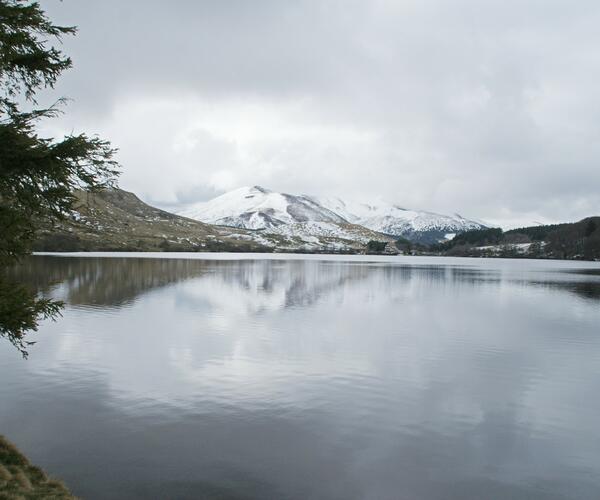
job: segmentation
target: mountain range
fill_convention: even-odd
[[[600,260],[600,217],[589,217],[578,222],[520,228],[504,232],[499,228],[485,228],[483,223],[456,216],[449,217],[426,212],[406,210],[396,206],[383,204],[376,205],[354,204],[335,198],[328,199],[277,193],[258,187],[237,190],[205,203],[192,206],[187,216],[177,215],[148,205],[132,193],[116,188],[93,192],[75,191],[71,211],[58,221],[39,220],[34,251],[175,251],[351,253],[394,253],[436,255],[576,259]],[[415,244],[416,238],[436,240],[432,245]],[[190,217],[203,217],[209,224]],[[456,236],[449,237],[456,230]]]
[[[40,220],[34,250],[39,251],[179,251],[184,252],[207,251],[238,252],[297,252],[362,253],[370,240],[393,242],[393,238],[381,234],[361,226],[344,222],[318,222],[308,221],[279,225],[268,230],[250,230],[244,228],[210,224],[164,211],[146,204],[134,194],[117,188],[93,192],[75,191],[72,209],[63,219],[53,222]]]
[[[179,215],[214,225],[227,226],[270,233],[295,235],[300,237],[310,235],[319,228],[326,227],[332,232],[341,225],[351,225],[355,228],[359,227],[397,239],[402,238],[422,244],[432,244],[452,238],[455,234],[470,230],[489,228],[484,222],[465,218],[457,214],[451,216],[425,211],[406,209],[395,204],[385,203],[361,203],[336,197],[320,197],[305,195],[297,195],[273,191],[260,186],[238,188],[208,201],[194,204],[179,212]]]

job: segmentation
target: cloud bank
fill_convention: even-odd
[[[66,95],[73,99],[64,116],[45,127],[48,134],[84,130],[110,139],[120,149],[119,158],[123,165],[121,186],[160,206],[173,208],[244,185],[258,184],[282,191],[394,201],[403,206],[478,217],[502,225],[573,220],[600,212],[600,94],[596,89],[600,74],[600,6],[597,2],[464,0],[348,1],[127,1],[80,2],[43,0],[42,4],[54,21],[79,26],[79,36],[64,41],[64,50],[73,57],[75,67],[63,76],[53,96]]]

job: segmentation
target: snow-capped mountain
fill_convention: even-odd
[[[403,237],[410,240],[425,243],[432,243],[453,237],[457,233],[475,229],[481,229],[487,227],[485,223],[465,218],[458,214],[451,216],[439,214],[431,212],[406,209],[394,204],[382,203],[375,205],[348,201],[337,198],[322,198],[312,197],[311,199],[322,206],[336,213],[352,223],[361,225],[375,231],[390,235]]]
[[[181,212],[180,215],[207,223],[249,229],[262,230],[266,233],[286,234],[291,231],[298,236],[302,236],[302,228],[311,229],[311,235],[321,225],[334,232],[337,227],[340,232],[352,227],[352,231],[361,226],[376,233],[399,237],[423,243],[433,243],[467,230],[485,228],[485,224],[478,221],[466,219],[457,214],[450,216],[423,211],[408,210],[393,204],[384,203],[372,204],[359,203],[334,197],[318,197],[274,192],[259,186],[240,188],[224,194],[209,201],[196,204]]]
[[[343,217],[321,206],[310,198],[305,196],[298,196],[282,193],[274,192],[259,186],[243,187],[226,193],[207,202],[195,204],[187,209],[179,212],[180,215],[212,224],[236,227],[247,229],[271,229],[286,224],[313,221],[341,223],[346,222]]]

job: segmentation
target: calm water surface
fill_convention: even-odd
[[[26,362],[6,341],[0,341],[0,432],[11,439],[36,463],[63,479],[78,496],[91,499],[134,498],[305,499],[600,499],[600,265],[593,263],[472,259],[260,256],[246,255],[161,255],[155,258],[35,256],[23,265],[22,277],[48,295],[66,300],[63,319],[42,324]]]

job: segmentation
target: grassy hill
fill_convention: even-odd
[[[446,255],[467,256],[494,256],[569,259],[596,260],[600,259],[600,217],[589,217],[577,222],[552,225],[525,227],[503,232],[500,228],[470,231],[459,234],[448,242],[432,247],[433,251]]]
[[[132,193],[117,189],[111,189],[93,193],[79,191],[75,193],[76,199],[70,215],[64,220],[54,224],[41,224],[34,250],[39,251],[233,251],[271,251],[271,249],[255,241],[243,231],[232,231],[224,228],[220,228],[189,219],[149,206]]]

